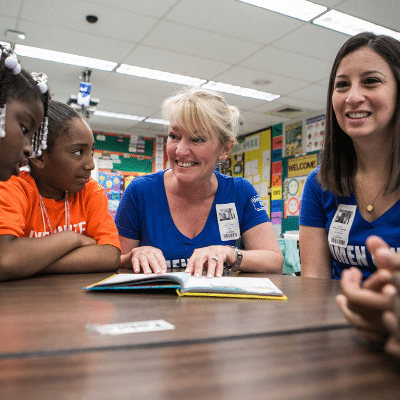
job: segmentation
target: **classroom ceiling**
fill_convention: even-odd
[[[299,118],[325,109],[327,83],[332,62],[337,51],[349,36],[318,26],[234,0],[1,0],[0,13],[0,41],[7,41],[6,29],[23,31],[27,40],[14,42],[32,46],[148,68],[246,87],[282,95],[279,99],[270,102],[226,94],[227,101],[239,108],[244,119],[239,134],[250,133],[290,119],[292,115],[277,115],[284,107],[301,110],[294,115]],[[91,75],[92,97],[100,99],[97,110],[116,112],[156,118],[160,118],[160,105],[165,98],[183,87],[180,85],[116,73],[93,70]],[[396,0],[316,0],[312,2],[400,31],[400,2]],[[43,71],[48,75],[50,88],[54,99],[66,103],[72,94],[77,95],[81,74],[85,68],[23,57],[19,57],[22,66],[31,71]],[[93,116],[88,120],[93,130],[153,137],[167,132],[165,126],[143,122]],[[88,14],[97,15],[98,22],[92,25],[85,20]]]

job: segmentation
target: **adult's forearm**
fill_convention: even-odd
[[[243,260],[240,267],[240,270],[245,272],[255,272],[276,273],[281,274],[283,265],[283,256],[277,252],[266,250],[242,250]]]

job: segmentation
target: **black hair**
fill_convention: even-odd
[[[353,179],[357,169],[357,161],[354,146],[350,137],[340,128],[333,108],[332,97],[337,70],[341,61],[349,54],[362,48],[368,48],[374,51],[386,61],[392,70],[397,84],[397,99],[392,130],[394,131],[391,156],[392,162],[388,183],[385,189],[386,194],[391,193],[400,187],[400,42],[392,37],[367,32],[363,32],[348,39],[339,51],[333,64],[330,76],[327,96],[326,125],[322,159],[318,178],[324,188],[340,196],[349,196],[350,192],[354,192]]]
[[[68,134],[69,132],[71,122],[77,118],[82,119],[82,116],[75,110],[66,104],[55,100],[50,100],[48,106],[48,126],[47,147],[47,151],[51,152],[56,140],[61,136]]]
[[[13,99],[23,102],[28,102],[40,100],[42,102],[44,111],[44,117],[47,117],[48,102],[50,97],[49,90],[44,94],[41,93],[37,83],[26,70],[22,69],[20,73],[14,75],[13,70],[5,66],[5,61],[10,53],[9,49],[1,45],[0,46],[0,109],[6,104],[8,100]],[[43,128],[43,123],[37,132],[34,136],[40,137],[40,132]],[[32,144],[35,140],[35,137],[32,138]]]

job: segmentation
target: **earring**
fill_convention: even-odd
[[[4,104],[3,108],[0,108],[0,140],[6,135],[5,128],[5,123],[6,109],[6,105]]]

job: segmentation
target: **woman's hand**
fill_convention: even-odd
[[[131,263],[134,272],[137,273],[143,272],[144,274],[148,274],[155,273],[159,274],[167,272],[167,268],[166,261],[160,249],[154,247],[148,246],[134,247],[130,252],[121,256],[121,266],[130,268]]]
[[[236,259],[236,251],[231,246],[215,245],[196,249],[193,253],[188,262],[185,272],[190,272],[196,277],[202,276],[203,268],[207,268],[207,277],[211,278],[214,277],[221,277],[223,273],[224,263],[233,264]]]
[[[391,309],[391,298],[394,293],[394,287],[389,284],[392,276],[390,272],[383,269],[376,272],[362,283],[362,272],[357,268],[351,268],[343,271],[341,279],[341,286],[343,294],[337,296],[336,300],[341,310],[345,317],[366,340],[373,342],[383,344],[386,340],[388,336],[386,328],[382,320],[382,316],[385,311]]]
[[[383,315],[383,321],[390,335],[390,336],[385,345],[385,350],[390,354],[400,359],[400,273],[398,272],[393,275],[392,283],[396,292],[392,298],[392,311],[386,311]]]

